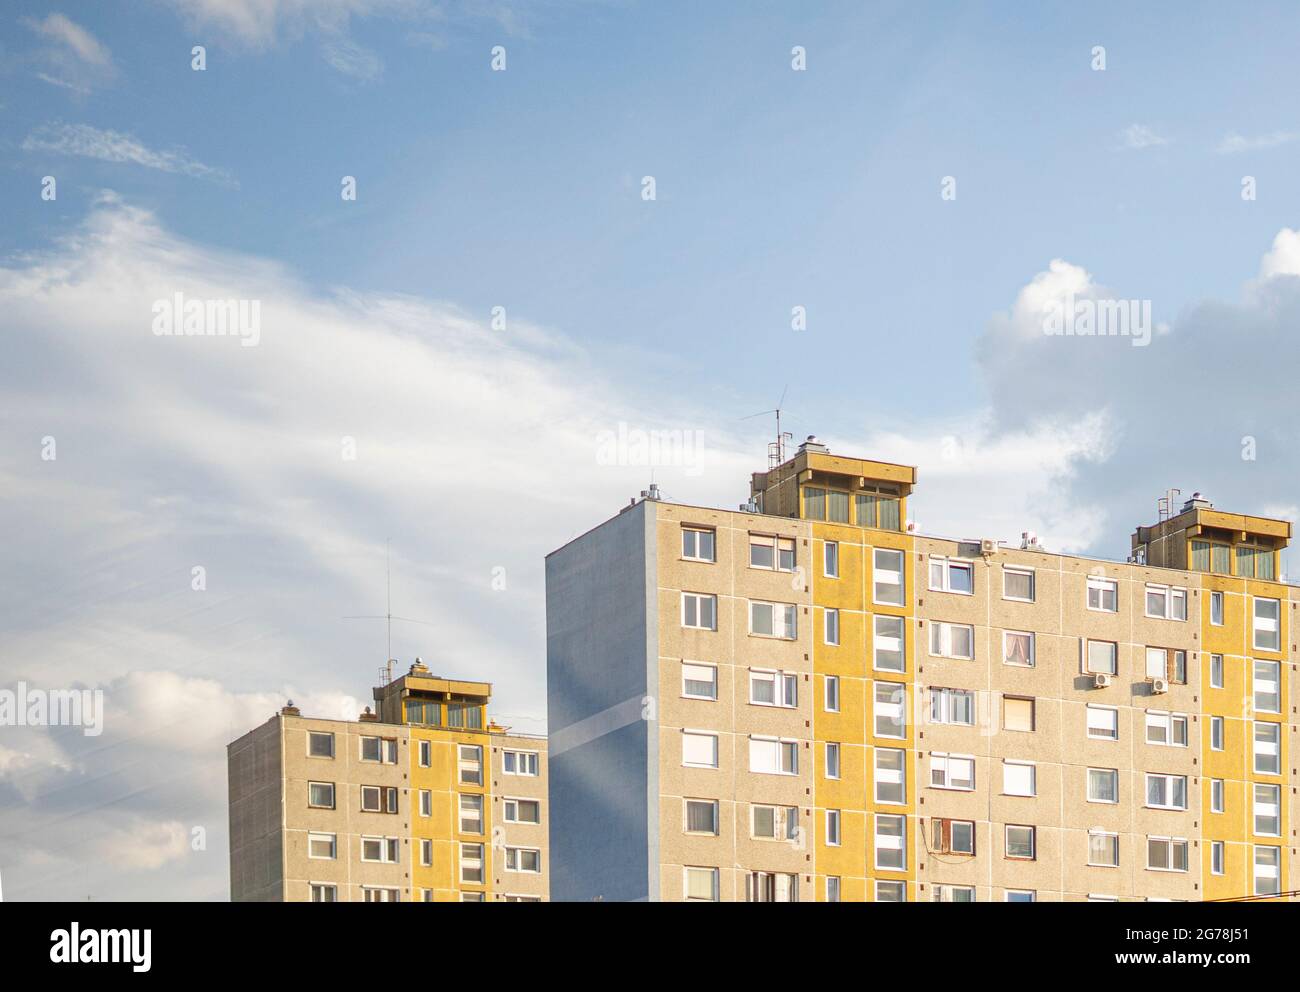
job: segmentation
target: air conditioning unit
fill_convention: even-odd
[[[1163,694],[1169,692],[1169,684],[1168,679],[1156,677],[1151,680],[1151,686],[1153,694]]]
[[[1103,673],[1095,673],[1093,677],[1093,687],[1098,689],[1110,687],[1112,678],[1109,674]]]
[[[991,556],[997,552],[997,542],[992,539],[981,539],[980,544],[980,553],[984,556]]]

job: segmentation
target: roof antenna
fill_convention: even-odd
[[[768,443],[768,453],[769,471],[785,462],[785,442],[792,440],[792,433],[781,431],[781,421],[782,409],[788,390],[788,382],[783,390],[781,397],[775,409],[760,412],[740,419],[749,419],[770,414],[775,414],[776,426],[776,441]]]
[[[393,620],[431,626],[437,626],[431,622],[398,616],[391,614],[391,539],[386,539],[386,613],[382,615],[346,615],[341,619],[385,619],[387,629],[387,654],[386,665],[379,670],[380,685],[386,685],[392,681],[395,659],[392,652],[391,625]]]

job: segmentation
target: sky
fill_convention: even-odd
[[[0,727],[0,883],[8,899],[228,899],[224,745],[293,700],[309,715],[355,717],[387,656],[385,623],[344,617],[385,613],[388,568],[394,615],[393,657],[495,684],[494,715],[519,732],[545,733],[544,555],[613,514],[652,480],[677,502],[734,507],[765,462],[778,401],[796,441],[814,432],[835,451],[918,466],[910,514],[923,532],[1014,541],[1034,529],[1047,549],[1119,558],[1168,486],[1244,513],[1298,515],[1294,374],[1300,354],[1300,121],[1294,104],[1299,13],[1287,5],[1113,5],[669,3],[457,0],[152,0],[146,3],[6,4],[0,15],[0,501],[7,596],[0,597],[0,686],[101,689],[104,729]],[[256,301],[258,337],[158,335],[155,306],[182,298]],[[1050,308],[1119,299],[1149,306],[1151,336],[1045,334]],[[650,435],[683,442],[642,458]]]

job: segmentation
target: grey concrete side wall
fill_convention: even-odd
[[[228,792],[231,901],[282,901],[284,896],[282,823],[283,817],[281,781],[283,762],[280,717],[276,717],[228,745]]]
[[[658,660],[655,570],[655,504],[641,502],[548,556],[546,570],[548,710],[550,781],[551,900],[556,901],[616,901],[657,899],[657,843],[657,764],[653,702],[649,702]]]

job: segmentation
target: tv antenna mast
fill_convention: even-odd
[[[748,416],[741,419],[752,419],[756,417],[775,414],[776,428],[776,441],[768,443],[768,461],[770,470],[784,463],[786,442],[792,440],[793,435],[789,432],[782,432],[781,423],[782,410],[788,389],[787,383],[775,408]]]
[[[387,649],[386,664],[379,672],[382,686],[392,680],[395,660],[392,651],[392,624],[394,620],[430,626],[437,626],[427,621],[392,615],[391,610],[391,538],[386,543],[386,613],[382,615],[351,615],[342,617],[342,619],[382,619],[386,621],[387,635]]]

